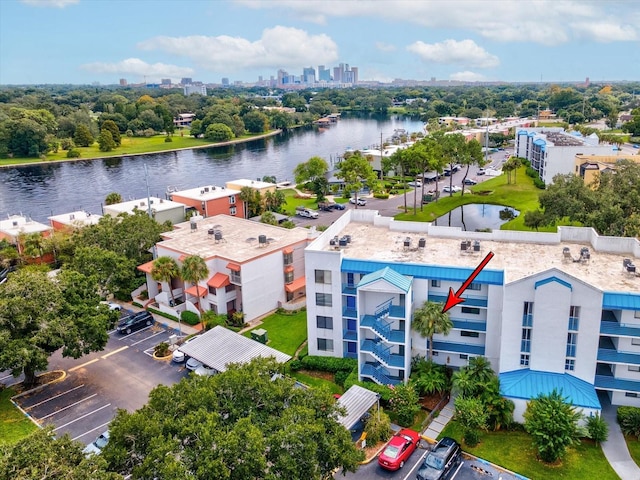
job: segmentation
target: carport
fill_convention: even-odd
[[[275,357],[277,362],[284,363],[290,360],[291,356],[229,330],[221,326],[216,326],[211,330],[195,338],[191,341],[180,347],[180,351],[209,367],[221,372],[225,372],[229,363],[247,363],[257,357]]]
[[[338,404],[346,410],[346,415],[338,417],[338,422],[348,430],[353,429],[363,417],[379,399],[379,395],[376,393],[358,385],[353,385],[337,400]]]

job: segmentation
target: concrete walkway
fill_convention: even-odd
[[[454,405],[455,401],[455,396],[451,396],[448,403],[444,407],[436,418],[434,418],[426,430],[421,434],[425,437],[431,440],[435,441],[445,427],[454,416],[455,409]]]
[[[611,405],[608,400],[601,397],[602,411],[602,416],[606,421],[609,427],[609,431],[608,440],[602,443],[602,449],[609,463],[622,480],[636,480],[640,479],[640,469],[630,456],[628,448],[616,418],[616,407]]]

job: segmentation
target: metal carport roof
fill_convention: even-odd
[[[358,422],[378,400],[379,397],[377,393],[357,385],[352,385],[337,401],[340,407],[344,407],[346,411],[346,415],[338,418],[339,423],[349,430],[355,426]]]
[[[225,372],[229,363],[247,363],[257,357],[274,357],[280,363],[284,363],[290,360],[291,356],[220,326],[216,326],[209,331],[193,339],[179,348],[183,353],[220,372]]]

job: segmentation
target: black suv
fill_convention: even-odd
[[[437,443],[427,456],[424,462],[418,471],[417,476],[417,480],[443,480],[449,477],[451,473],[460,463],[462,459],[462,454],[460,446],[454,439],[448,437],[444,437]]]
[[[141,329],[154,323],[154,319],[152,315],[146,311],[142,311],[144,312],[139,312],[127,317],[120,321],[116,328],[120,334],[129,334],[133,332]]]

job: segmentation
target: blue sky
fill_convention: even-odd
[[[358,67],[360,80],[390,81],[395,78],[422,80],[434,77],[439,80],[570,81],[640,80],[640,3],[636,0],[617,1],[529,0],[396,0],[272,0],[0,0],[0,84],[69,83],[116,83],[123,77],[131,83],[188,77],[208,83],[219,83],[222,77],[253,83],[261,74],[266,80],[280,68],[299,76],[303,67],[344,63]]]

